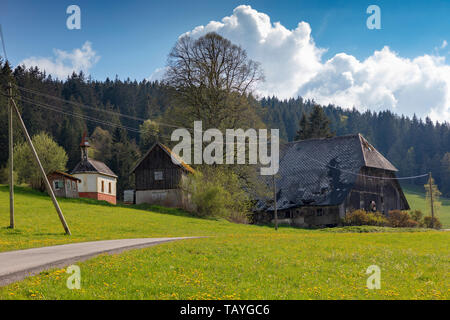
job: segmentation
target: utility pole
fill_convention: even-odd
[[[433,194],[432,177],[431,172],[429,172],[429,189],[430,195],[431,213],[431,218],[432,216],[431,223],[431,227],[434,228],[434,209]]]
[[[8,106],[9,134],[9,183],[10,205],[10,225],[9,227],[13,229],[15,227],[14,208],[14,179],[13,172],[14,168],[13,155],[13,107],[11,102],[12,98],[12,86],[10,81],[8,84],[8,91],[9,97]]]
[[[11,95],[10,100],[13,105],[10,107],[14,107],[14,110],[19,120],[20,125],[24,132],[27,141],[37,163],[45,183],[47,191],[50,196],[52,200],[61,222],[67,235],[71,235],[71,233],[63,215],[53,191],[49,182],[47,176],[41,163],[38,155],[35,149],[22,118],[16,104],[14,100]]]
[[[274,173],[272,177],[273,177],[273,186],[274,208],[274,214],[275,226],[275,230],[278,230],[278,222],[277,207],[276,190],[275,173]]]

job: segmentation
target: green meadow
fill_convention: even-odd
[[[307,230],[283,227],[276,231],[272,227],[236,224],[220,219],[201,219],[192,217],[180,210],[152,206],[114,206],[86,199],[59,199],[73,236],[66,236],[48,196],[20,187],[16,191],[16,230],[9,229],[8,188],[0,185],[0,251],[4,251],[74,242],[123,238],[183,236],[208,236],[204,238],[178,241],[112,255],[104,255],[79,263],[82,278],[80,290],[70,290],[65,286],[69,276],[64,269],[55,269],[0,288],[0,299],[450,299],[449,271],[450,267],[449,232],[418,229],[402,229],[359,227]],[[368,276],[365,271],[372,264],[381,268],[381,290],[370,290],[365,286]],[[412,209],[426,204],[419,194],[407,193]],[[449,227],[449,206],[443,202],[441,220]]]

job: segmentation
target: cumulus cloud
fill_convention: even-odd
[[[347,53],[340,53],[324,62],[322,56],[326,49],[318,47],[311,36],[311,26],[306,22],[300,22],[295,29],[288,29],[279,22],[272,22],[269,16],[255,10],[249,6],[242,5],[235,8],[232,15],[225,17],[220,21],[212,21],[204,26],[199,26],[184,34],[196,38],[213,31],[218,33],[243,47],[252,59],[261,63],[266,79],[257,89],[259,95],[275,95],[281,98],[301,96],[312,99],[323,104],[331,103],[347,108],[355,107],[360,110],[379,110],[390,109],[397,113],[411,116],[414,112],[421,117],[430,116],[433,120],[450,121],[450,67],[439,54],[419,56],[413,59],[403,58],[388,47],[381,48],[362,61]],[[445,40],[440,47],[448,46]],[[153,74],[160,75],[160,71]]]
[[[248,54],[252,59],[261,63],[266,79],[265,83],[262,83],[258,89],[259,93],[265,95],[274,94],[282,98],[293,96],[297,88],[302,85],[315,75],[321,66],[321,55],[325,50],[317,47],[311,36],[311,26],[305,22],[300,22],[294,30],[289,30],[278,22],[272,23],[269,16],[253,9],[249,6],[242,5],[234,9],[233,15],[223,18],[221,22],[212,21],[205,26],[198,26],[193,30],[184,34],[195,38],[214,31],[245,48]]]
[[[54,49],[54,57],[31,57],[19,62],[27,67],[32,67],[37,66],[39,69],[44,70],[49,74],[60,79],[63,79],[75,72],[77,73],[81,71],[87,74],[92,66],[98,62],[100,58],[92,48],[92,44],[88,41],[86,41],[81,48],[77,48],[69,52],[62,50]]]
[[[148,81],[152,81],[161,80],[164,76],[167,71],[168,68],[167,67],[163,67],[161,68],[157,68],[147,79]]]

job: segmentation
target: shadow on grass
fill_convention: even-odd
[[[12,235],[21,235],[23,234],[22,230],[15,228],[13,229],[8,226],[5,226],[0,228],[1,230],[5,230],[5,233]]]

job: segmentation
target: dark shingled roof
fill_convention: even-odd
[[[277,209],[286,209],[301,206],[323,206],[338,205],[343,203],[354,184],[360,169],[365,166],[392,171],[398,170],[359,134],[329,138],[304,140],[280,146],[280,162],[279,171],[276,176],[277,194]],[[256,210],[272,211],[274,207],[261,199],[257,204]],[[265,176],[267,183],[271,185],[272,177]]]
[[[175,164],[179,166],[185,170],[191,173],[195,173],[195,170],[190,166],[186,163],[176,154],[169,148],[163,144],[158,142],[157,142],[153,144],[153,145],[147,152],[137,163],[134,167],[131,172],[135,172],[135,170],[139,167],[143,160],[147,158],[154,148],[158,146],[159,147],[167,153],[172,159],[176,160]]]
[[[71,174],[84,173],[98,173],[114,177],[118,178],[117,177],[117,175],[105,164],[103,162],[91,159],[86,159],[88,160],[83,160],[79,162],[71,172]]]

